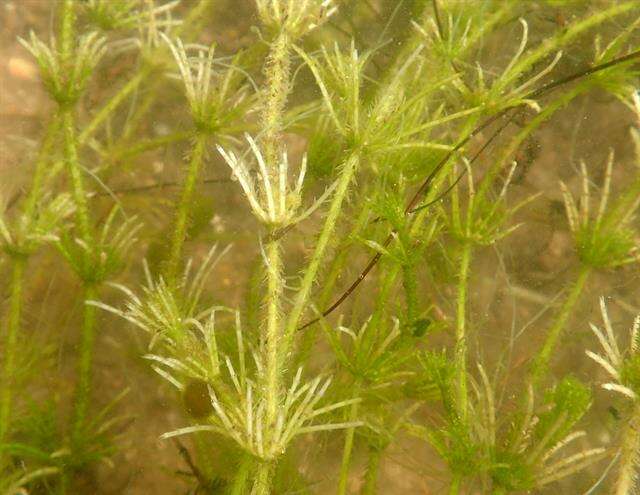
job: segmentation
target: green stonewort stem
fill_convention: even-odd
[[[128,96],[134,92],[147,77],[151,73],[152,69],[149,64],[145,64],[136,75],[132,78],[98,111],[80,134],[78,138],[78,144],[81,145],[85,144],[89,138],[93,136],[98,129],[107,119],[125,100]]]
[[[352,458],[355,434],[355,427],[350,427],[345,430],[345,438],[343,448],[342,458],[338,482],[337,495],[346,495],[347,491],[347,487]],[[360,403],[356,402],[350,406],[348,413],[348,417],[347,421],[351,422],[356,420],[359,413],[359,409]],[[357,397],[360,395],[361,387],[360,381],[358,379],[353,386],[353,397]]]
[[[290,76],[291,54],[291,39],[285,30],[281,30],[271,43],[269,54],[266,61],[264,71],[266,79],[263,106],[261,114],[262,132],[262,150],[271,175],[275,176],[277,172],[276,166],[280,159],[282,148],[283,116],[285,112],[287,99],[291,88]]]
[[[589,276],[592,272],[592,268],[586,265],[581,267],[579,274],[557,314],[546,336],[542,348],[535,358],[531,372],[531,382],[535,390],[541,383],[548,371],[550,361],[562,333],[584,288]]]
[[[296,294],[289,315],[285,332],[284,351],[286,354],[291,347],[294,336],[307,303],[320,266],[324,258],[325,252],[336,228],[343,204],[360,162],[360,155],[355,151],[346,160],[339,174],[338,183],[329,207],[328,213],[317,243],[303,276],[300,288]]]
[[[78,374],[75,396],[72,427],[72,443],[75,448],[79,447],[82,448],[81,441],[84,435],[84,428],[87,415],[88,406],[91,398],[92,380],[92,367],[94,351],[96,312],[96,307],[84,303],[83,317],[81,331],[77,374]],[[97,286],[94,284],[89,284],[85,283],[83,290],[83,301],[96,300],[98,296]]]
[[[198,133],[195,138],[195,143],[191,155],[190,161],[187,167],[186,175],[178,203],[175,215],[173,231],[171,239],[169,256],[165,270],[166,283],[175,284],[178,270],[181,260],[182,252],[186,236],[193,197],[197,181],[203,161],[208,136],[203,133]]]
[[[615,495],[630,495],[634,492],[637,476],[638,460],[640,453],[640,401],[636,399],[633,410],[630,417],[621,434],[620,460],[615,483]]]
[[[3,341],[3,356],[0,396],[0,445],[5,441],[11,421],[11,410],[15,372],[16,352],[22,310],[23,296],[23,282],[25,266],[27,261],[27,257],[15,257],[13,265],[10,285],[9,308],[5,334]],[[0,455],[0,470],[4,465],[4,455]]]
[[[227,491],[227,495],[245,495],[247,491],[247,486],[249,479],[249,475],[253,464],[253,460],[249,454],[244,454],[234,475],[233,481]]]
[[[451,483],[449,490],[449,495],[458,495],[460,492],[462,478],[459,474],[454,474]]]
[[[343,271],[349,249],[342,249],[333,259],[327,275],[325,279],[323,279],[322,290],[318,297],[318,308],[325,308],[330,302],[330,298],[334,292],[335,285],[340,275]],[[295,357],[295,365],[290,368],[295,370],[306,363],[310,356],[318,340],[319,333],[316,325],[308,328],[303,332]]]
[[[371,448],[368,456],[363,487],[361,493],[363,495],[377,495],[377,483],[379,472],[383,451],[376,448]]]
[[[40,199],[42,187],[48,168],[47,166],[51,157],[53,147],[58,133],[60,121],[57,114],[49,123],[46,129],[42,144],[39,151],[33,176],[30,189],[25,201],[23,208],[24,217],[31,219],[34,217],[38,203],[38,199]]]
[[[262,461],[258,466],[251,491],[251,495],[271,495],[274,470],[275,467],[273,461]]]
[[[74,6],[74,0],[61,0],[60,4],[59,45],[59,53],[61,62],[63,67],[71,65],[75,42],[75,22],[76,18]]]
[[[465,423],[467,419],[467,371],[466,367],[467,351],[467,308],[469,273],[472,256],[472,244],[467,241],[462,241],[464,242],[460,256],[458,278],[456,306],[456,319],[454,359],[456,378],[456,393],[457,411],[460,419]]]
[[[324,272],[328,274],[322,279],[322,287],[318,296],[317,295],[318,308],[326,308],[331,302],[330,298],[335,294],[336,285],[340,277],[343,273],[353,241],[363,230],[367,225],[370,218],[371,210],[367,207],[362,207],[358,216],[350,232],[336,249],[336,253],[331,259],[328,270]],[[290,368],[295,369],[307,362],[318,340],[320,334],[317,326],[312,326],[305,330],[300,340],[300,344],[295,356],[295,365]]]
[[[76,210],[76,216],[78,227],[82,241],[86,244],[90,251],[94,241],[88,205],[84,187],[83,174],[78,161],[77,148],[74,119],[73,114],[71,109],[66,108],[61,110],[62,129],[64,137],[64,157],[69,175],[71,180],[72,192]],[[90,262],[86,258],[85,263]]]
[[[262,345],[265,353],[265,374],[266,424],[267,428],[265,433],[267,442],[271,442],[270,433],[275,426],[278,409],[281,403],[281,374],[286,356],[280,353],[282,337],[281,312],[281,304],[283,287],[282,261],[279,240],[269,242],[266,248],[266,276],[267,282],[266,303],[266,327]]]

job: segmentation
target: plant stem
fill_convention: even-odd
[[[79,163],[77,151],[78,141],[75,129],[74,108],[70,105],[64,105],[60,107],[62,129],[64,141],[64,157],[71,182],[73,196],[76,209],[76,219],[80,237],[86,247],[83,258],[83,301],[97,298],[97,287],[91,282],[86,280],[86,276],[93,270],[93,256],[95,252],[95,243],[92,225],[84,186],[83,173]],[[96,310],[94,306],[85,305],[83,309],[83,316],[78,366],[78,375],[75,393],[75,401],[72,416],[72,443],[74,448],[78,447],[85,421],[89,402],[91,397],[91,388],[93,352],[95,336],[95,318]],[[61,16],[61,56],[64,60],[66,56],[70,63],[73,55],[75,14],[73,0],[63,0]]]
[[[352,457],[355,433],[355,427],[351,427],[345,430],[345,439],[343,449],[342,459],[338,483],[337,495],[345,495],[347,492],[347,486]],[[347,421],[354,421],[358,417],[360,403],[356,402],[350,406]],[[358,381],[354,384],[353,391],[354,389],[353,396],[356,397],[360,394],[361,386],[360,382]]]
[[[262,343],[265,362],[264,385],[263,385],[266,407],[265,424],[266,428],[265,437],[268,446],[272,440],[271,436],[276,426],[277,413],[281,403],[281,377],[283,361],[287,358],[281,354],[282,329],[281,322],[281,300],[283,288],[282,269],[282,263],[279,239],[269,243],[266,248],[266,276],[267,280],[266,305],[266,327]],[[254,483],[253,492],[257,495],[268,495],[270,492],[275,464],[275,460],[263,460],[259,466]]]
[[[467,336],[466,319],[469,271],[472,255],[472,247],[471,243],[467,241],[463,241],[462,251],[459,262],[458,285],[456,307],[455,359],[456,382],[456,393],[458,414],[463,423],[467,418],[467,372],[466,368],[467,348]]]
[[[461,476],[455,473],[452,479],[449,491],[449,495],[457,495],[460,493],[461,483]]]
[[[274,466],[273,462],[262,462],[258,467],[252,488],[251,495],[271,495],[271,491],[273,472]]]
[[[295,297],[287,322],[283,352],[288,352],[302,315],[307,303],[321,263],[330,240],[333,236],[342,207],[343,202],[347,196],[348,190],[360,162],[359,154],[354,152],[346,160],[340,172],[336,189],[330,205],[329,210],[313,254],[303,276],[300,288]]]
[[[547,372],[550,360],[563,330],[584,288],[592,269],[584,264],[579,273],[577,279],[555,318],[553,323],[546,336],[542,349],[535,358],[531,373],[531,382],[535,389],[539,385]]]
[[[266,332],[264,336],[264,350],[266,354],[266,378],[265,382],[266,404],[266,423],[268,428],[274,427],[280,402],[280,374],[281,314],[281,301],[283,288],[282,273],[282,262],[279,241],[273,241],[266,247],[266,263],[267,291],[266,296],[267,320]]]
[[[377,491],[376,488],[379,470],[383,451],[377,448],[370,448],[365,475],[364,484],[362,491],[362,495],[376,495]]]
[[[264,155],[271,174],[276,174],[276,165],[279,161],[282,150],[283,117],[288,96],[290,92],[290,55],[291,45],[289,37],[285,30],[282,30],[271,44],[269,54],[265,66],[265,74],[267,79],[262,114],[262,130],[263,134],[262,145]]]
[[[41,197],[41,192],[46,173],[48,169],[47,167],[57,135],[59,128],[60,121],[57,114],[48,124],[42,144],[38,155],[29,193],[25,200],[23,212],[27,219],[32,219],[36,213],[36,209],[38,205],[38,201]]]
[[[82,241],[90,248],[94,243],[92,230],[89,212],[81,169],[78,162],[76,136],[74,126],[74,117],[71,109],[63,109],[61,112],[62,128],[64,137],[64,148],[65,160],[68,172],[71,180],[72,192],[76,209],[76,217]],[[84,259],[85,263],[88,263],[89,259]]]
[[[17,340],[20,327],[20,323],[22,303],[23,278],[27,257],[16,257],[14,261],[10,285],[11,289],[9,299],[9,311],[4,339],[3,352],[4,357],[3,361],[0,394],[0,444],[4,443],[10,424],[11,409],[13,388],[14,382]],[[0,469],[4,464],[1,458],[5,456],[0,456]]]
[[[247,454],[243,454],[243,457],[237,470],[234,476],[233,481],[228,491],[228,495],[245,495],[250,472],[253,462],[251,456]]]
[[[84,304],[83,318],[81,330],[81,338],[79,351],[78,370],[78,381],[76,386],[72,428],[72,440],[74,447],[82,447],[81,443],[89,402],[91,397],[92,369],[95,335],[96,307],[88,304]],[[85,283],[83,294],[83,301],[93,300],[97,298],[97,287],[93,284]]]
[[[74,0],[61,0],[60,7],[59,43],[60,48],[59,51],[62,64],[64,66],[71,64],[71,58],[73,54],[73,49],[75,41],[75,21],[76,19],[74,7]]]
[[[129,95],[135,91],[138,87],[147,77],[151,70],[150,66],[147,64],[141,68],[139,72],[122,87],[98,112],[86,126],[80,134],[78,138],[78,144],[83,145],[95,132],[99,127],[120,105]]]
[[[192,153],[190,162],[187,168],[187,173],[181,193],[175,216],[173,232],[171,240],[169,256],[166,266],[165,273],[166,279],[169,284],[175,284],[182,253],[183,246],[185,241],[192,201],[197,181],[202,164],[207,140],[207,135],[203,133],[198,133]]]
[[[622,433],[622,443],[620,453],[619,469],[615,483],[615,495],[631,495],[634,491],[634,487],[637,476],[636,470],[639,464],[640,446],[640,401],[636,400],[634,406],[631,416]]]

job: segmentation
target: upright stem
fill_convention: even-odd
[[[313,254],[304,273],[300,288],[295,297],[293,305],[290,311],[285,333],[284,352],[288,352],[300,320],[309,298],[311,289],[316,278],[320,265],[324,258],[326,249],[333,234],[342,208],[342,204],[346,197],[351,183],[360,162],[359,154],[355,151],[347,159],[343,166],[338,179],[338,184],[330,204],[329,210]]]
[[[345,495],[347,492],[347,486],[351,464],[355,433],[355,427],[351,427],[345,430],[345,439],[343,449],[342,459],[338,483],[337,495]],[[359,411],[359,403],[357,402],[350,406],[347,421],[353,421],[357,418]],[[353,396],[356,397],[359,395],[361,385],[359,381],[354,384],[354,391]]]
[[[73,55],[73,49],[75,42],[75,21],[76,19],[74,7],[74,0],[61,0],[60,5],[60,20],[59,31],[60,55],[63,66],[71,65],[71,59]]]
[[[467,345],[467,299],[469,272],[472,254],[472,246],[470,242],[464,241],[461,254],[458,278],[458,285],[456,305],[455,361],[456,379],[456,393],[458,413],[461,420],[465,421],[467,418],[467,377],[466,373]]]
[[[151,70],[150,65],[144,65],[138,73],[132,78],[105,104],[85,127],[78,137],[78,143],[81,145],[87,141],[113,112],[120,106],[129,95],[135,91],[138,87],[147,77]]]
[[[78,143],[75,127],[74,111],[73,106],[66,104],[61,106],[61,123],[64,140],[64,156],[71,183],[76,211],[76,219],[80,237],[86,247],[83,262],[83,271],[88,274],[92,269],[95,244],[93,229],[84,186],[83,173],[78,159],[77,148]],[[78,446],[86,418],[88,405],[91,397],[91,372],[95,334],[95,319],[96,309],[92,306],[85,305],[83,309],[83,316],[78,366],[78,374],[72,423],[72,442],[74,447]],[[62,0],[61,25],[61,44],[60,52],[61,58],[70,64],[73,56],[73,47],[75,42],[74,29],[75,14],[73,0]],[[90,281],[83,279],[83,301],[96,298],[98,288]]]
[[[619,467],[615,484],[615,495],[631,495],[634,491],[634,487],[637,476],[637,469],[639,464],[640,446],[640,402],[636,400],[632,414],[622,433],[622,442],[620,456]]]
[[[187,173],[181,193],[175,216],[175,221],[171,241],[169,256],[166,267],[165,275],[168,283],[173,284],[175,283],[186,235],[193,197],[197,181],[202,164],[206,147],[207,135],[203,133],[198,133],[187,170]]]
[[[81,330],[81,337],[78,362],[78,381],[76,386],[72,428],[72,440],[74,447],[78,447],[82,448],[81,441],[87,415],[88,406],[91,398],[92,368],[94,350],[96,311],[96,307],[88,304],[84,304],[83,318]],[[97,298],[97,287],[93,284],[85,283],[83,291],[83,302]]]
[[[231,485],[228,490],[228,495],[246,495],[246,487],[249,479],[249,475],[253,462],[252,456],[243,453],[243,457],[235,474]]]
[[[281,319],[281,300],[283,288],[282,271],[282,263],[279,240],[268,243],[266,250],[266,275],[267,279],[266,308],[266,329],[262,342],[265,367],[263,390],[266,404],[266,423],[265,440],[268,446],[272,440],[271,436],[276,427],[277,414],[281,403],[281,375],[284,358],[281,353],[282,332]],[[263,460],[259,465],[252,492],[255,495],[266,495],[270,493],[275,462],[271,460]]]
[[[270,242],[266,249],[267,264],[266,268],[267,284],[266,304],[267,310],[267,320],[266,333],[264,337],[264,342],[266,357],[266,375],[265,386],[266,408],[266,419],[268,428],[274,427],[280,402],[280,371],[281,317],[281,300],[283,288],[282,273],[282,264],[279,241]]]
[[[85,190],[82,171],[78,160],[74,118],[72,109],[65,108],[61,110],[62,129],[64,137],[64,151],[67,168],[71,180],[72,192],[76,209],[76,218],[81,239],[89,248],[94,245],[94,240]],[[90,262],[86,258],[85,263]]]
[[[11,407],[12,402],[13,382],[15,375],[15,364],[17,341],[20,325],[22,302],[23,276],[26,263],[26,257],[17,257],[14,261],[10,286],[11,288],[9,299],[9,311],[4,339],[3,352],[4,357],[2,369],[0,396],[0,445],[4,442],[10,425]],[[3,465],[2,456],[0,456],[0,469]]]
[[[592,269],[586,265],[581,268],[577,279],[555,318],[553,323],[546,336],[542,349],[535,358],[531,373],[531,382],[534,388],[538,387],[548,370],[549,362],[564,328],[584,288]]]
[[[362,495],[376,495],[377,491],[376,489],[380,465],[382,457],[383,451],[377,448],[370,448],[365,475],[364,484],[362,491]]]
[[[270,52],[265,65],[265,74],[267,78],[262,113],[262,149],[266,162],[270,167],[270,173],[276,173],[275,165],[279,161],[282,150],[282,141],[281,137],[284,127],[283,120],[287,99],[290,92],[290,51],[291,43],[288,35],[283,29],[270,46]]]
[[[462,480],[460,475],[456,474],[455,474],[452,479],[451,484],[449,490],[449,495],[458,495],[460,492],[461,482]]]
[[[265,259],[267,284],[266,301],[266,327],[262,339],[262,349],[265,365],[263,391],[266,404],[266,426],[265,439],[268,446],[272,440],[271,435],[275,430],[277,415],[281,402],[281,375],[288,362],[288,354],[283,346],[283,327],[281,319],[281,312],[283,285],[283,271],[279,240],[272,240],[266,247]],[[283,120],[287,99],[290,92],[290,63],[291,41],[284,28],[272,42],[264,70],[266,78],[265,93],[261,113],[263,134],[261,140],[262,151],[272,183],[278,179],[278,166],[282,149],[282,134],[284,126]],[[259,466],[252,491],[253,495],[266,495],[270,493],[276,462],[272,460],[263,460]]]
[[[252,488],[251,495],[271,495],[272,477],[273,477],[274,463],[266,461],[268,462],[262,462],[258,467]]]
[[[43,183],[45,179],[47,168],[58,133],[60,120],[57,114],[48,124],[42,144],[38,156],[28,196],[26,197],[23,209],[24,216],[28,219],[32,219],[36,213],[36,209],[38,205],[38,201],[41,197]]]

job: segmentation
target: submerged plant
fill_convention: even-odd
[[[55,107],[36,156],[30,182],[7,201],[0,218],[1,269],[10,269],[0,382],[0,494],[81,493],[80,477],[100,479],[99,460],[120,471],[157,468],[150,456],[113,456],[132,439],[148,449],[137,429],[142,420],[127,424],[119,408],[140,412],[138,397],[152,397],[147,381],[133,384],[136,400],[113,399],[94,386],[93,370],[109,357],[98,383],[132,381],[138,376],[111,364],[126,361],[128,340],[116,327],[125,321],[143,335],[141,358],[175,393],[164,398],[160,439],[175,442],[181,466],[161,461],[197,494],[352,493],[367,495],[389,491],[385,463],[396,463],[431,492],[500,494],[539,491],[573,475],[598,478],[598,462],[613,452],[587,441],[601,427],[593,420],[591,388],[567,371],[553,374],[573,329],[569,325],[596,274],[634,280],[640,264],[636,216],[640,201],[640,173],[626,170],[624,150],[610,151],[598,189],[585,162],[580,160],[578,196],[564,169],[576,152],[558,159],[568,242],[575,255],[559,305],[546,291],[556,273],[532,273],[520,235],[539,236],[524,225],[533,219],[564,235],[537,192],[537,173],[555,180],[552,160],[536,160],[538,130],[579,97],[590,112],[588,94],[593,88],[640,116],[637,77],[638,1],[520,2],[460,0],[342,2],[331,0],[257,0],[251,4],[257,25],[251,32],[236,3],[223,1],[59,0],[58,27],[50,42],[33,33],[20,43],[35,59],[45,89]],[[591,327],[603,351],[586,353],[609,375],[604,387],[625,401],[613,489],[617,495],[631,493],[637,469],[640,379],[636,319],[628,352],[620,348],[603,302],[603,329]],[[61,342],[58,366],[25,381],[20,356],[29,352],[23,344],[40,326],[60,335],[67,321],[31,279],[61,258],[79,283],[78,295],[59,287],[62,277],[47,276],[47,284],[83,309],[69,315],[80,344],[72,350]],[[77,357],[74,392],[50,391],[46,376],[65,375],[69,353]],[[519,338],[550,307],[554,311],[538,350],[532,336],[523,350]],[[403,452],[407,433],[429,444],[425,452]],[[598,30],[594,52],[580,48],[579,40]],[[583,122],[569,113],[575,143]],[[615,283],[618,293],[636,294],[630,284]],[[561,132],[552,132],[553,144],[562,153]],[[520,318],[538,314],[519,331]],[[98,321],[101,309],[118,317]],[[621,307],[637,309],[621,295]],[[631,132],[640,151],[637,128]]]

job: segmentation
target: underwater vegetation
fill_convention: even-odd
[[[142,493],[241,494],[486,494],[557,493],[630,495],[640,489],[640,9],[638,0],[51,0],[35,3],[6,1],[4,17],[41,19],[17,34],[13,75],[32,79],[39,123],[36,130],[2,137],[16,162],[0,161],[0,495]]]

